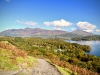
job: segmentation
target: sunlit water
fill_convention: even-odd
[[[88,53],[90,54],[98,56],[100,56],[100,41],[66,41],[68,42],[81,44],[86,45],[88,45],[92,48],[90,52]]]

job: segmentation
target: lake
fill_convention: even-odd
[[[88,45],[92,48],[90,52],[88,53],[90,54],[98,56],[100,56],[100,41],[66,41],[68,42],[81,44],[86,45]]]

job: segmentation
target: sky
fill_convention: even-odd
[[[23,29],[28,27],[31,28],[39,28],[53,30],[62,30],[70,32],[77,30],[82,30],[88,32],[97,33],[95,34],[100,34],[100,0],[0,0],[0,32],[9,29]]]

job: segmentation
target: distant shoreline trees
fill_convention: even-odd
[[[100,40],[100,35],[93,35],[95,36],[90,36],[78,37],[71,38],[71,40],[76,41],[94,41],[92,40],[96,41],[98,40],[99,42]]]

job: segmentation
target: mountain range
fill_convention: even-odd
[[[77,30],[72,32],[70,32],[59,30],[49,30],[37,28],[32,29],[34,28],[26,28],[24,29],[11,29],[5,30],[1,32],[0,31],[0,36],[25,36],[23,37],[32,36],[84,36],[95,35],[95,34],[87,32],[81,30]]]

